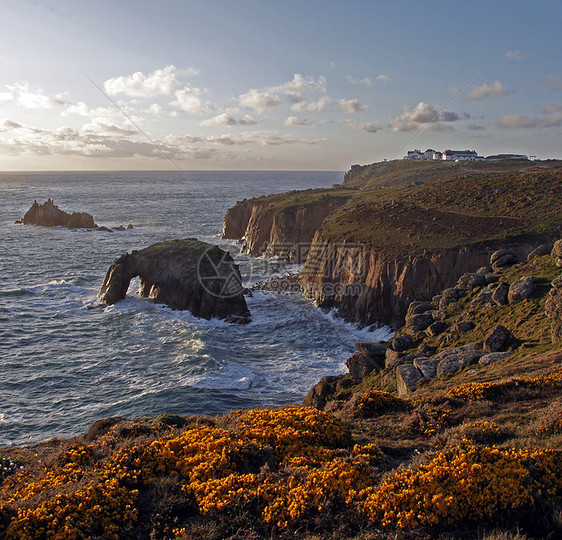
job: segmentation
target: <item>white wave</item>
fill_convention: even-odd
[[[181,380],[181,384],[195,388],[205,389],[226,390],[246,390],[250,389],[257,376],[250,370],[238,364],[231,362],[224,364],[218,365],[218,369],[204,373],[204,374],[185,377]]]

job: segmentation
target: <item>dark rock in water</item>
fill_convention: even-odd
[[[74,212],[70,214],[59,209],[52,199],[49,198],[44,204],[40,205],[35,201],[23,218],[23,224],[28,225],[37,225],[50,227],[57,226],[61,226],[69,228],[96,228],[93,217],[89,214],[84,212]]]
[[[508,294],[508,298],[509,304],[513,304],[518,303],[528,298],[532,295],[535,290],[536,286],[535,287],[536,280],[532,277],[528,276],[520,279],[512,283],[509,288]]]
[[[551,253],[553,246],[550,244],[544,244],[539,246],[532,251],[528,254],[527,259],[528,261],[535,257],[547,255]]]
[[[562,275],[552,281],[552,287],[545,305],[545,315],[551,319],[551,335],[553,343],[562,340]]]
[[[511,266],[519,262],[516,254],[512,251],[508,249],[502,249],[495,252],[491,255],[490,263],[494,269],[497,269],[506,267]]]
[[[562,239],[555,241],[551,253],[552,260],[557,267],[562,267]]]
[[[132,223],[130,223],[129,225],[128,223],[127,230],[132,230],[134,227]]]
[[[113,227],[113,230],[116,231],[124,231],[127,229],[123,226],[121,225],[119,226]]]
[[[491,353],[496,352],[505,351],[507,348],[515,339],[514,337],[508,329],[502,325],[498,325],[492,332],[484,341],[483,347],[486,352]]]
[[[95,230],[103,232],[110,232],[110,233],[114,232],[113,230],[107,227],[103,226],[100,226],[95,229]]]
[[[195,316],[207,319],[214,317],[235,322],[248,322],[250,314],[243,293],[239,269],[229,254],[217,247],[192,238],[158,243],[141,250],[126,254],[115,260],[107,273],[99,296],[104,303],[111,304],[125,298],[131,279],[137,276],[141,278],[140,295],[153,298],[156,303],[166,304],[173,309],[188,310]]]

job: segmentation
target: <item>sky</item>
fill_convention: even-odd
[[[0,42],[0,170],[333,170],[347,170],[352,165],[401,158],[410,149],[475,150],[480,154],[521,153],[541,159],[562,158],[562,3],[558,0],[431,1],[327,0],[2,0]]]

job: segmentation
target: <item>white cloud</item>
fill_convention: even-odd
[[[392,83],[392,78],[389,76],[385,74],[382,74],[378,76],[377,75],[376,79],[381,81],[385,84],[389,84]]]
[[[130,75],[112,78],[105,81],[104,86],[107,93],[111,95],[115,95],[121,93],[133,97],[153,97],[163,95],[170,95],[174,94],[178,83],[177,78],[178,71],[172,64],[161,69],[156,70],[148,74],[138,71]]]
[[[403,114],[390,120],[390,126],[393,132],[413,131],[421,128],[426,125],[430,130],[437,131],[451,130],[451,127],[442,124],[470,118],[469,113],[458,113],[451,111],[442,110],[436,105],[421,102],[413,108],[404,104],[402,108]]]
[[[304,119],[299,119],[295,116],[290,116],[285,120],[284,125],[287,126],[305,126],[309,127],[315,125],[310,120]]]
[[[371,79],[367,77],[361,78],[363,79],[358,79],[348,75],[346,78],[346,80],[348,84],[359,85],[363,85],[368,87],[372,86],[373,83]]]
[[[546,115],[543,121],[546,126],[550,127],[562,125],[562,106],[554,104],[548,104],[543,108],[542,113]]]
[[[307,103],[306,107],[307,110],[314,113],[324,112],[328,110],[333,103],[331,99],[326,96],[324,96],[315,102]]]
[[[263,112],[266,108],[278,106],[281,102],[281,98],[276,94],[272,93],[268,90],[262,91],[255,89],[251,89],[246,93],[239,96],[237,100],[238,105],[242,107],[252,109],[259,113]]]
[[[352,129],[363,132],[368,133],[374,133],[378,132],[382,127],[374,123],[358,123],[347,119],[346,123],[350,129]]]
[[[501,118],[498,124],[501,128],[511,130],[519,129],[524,128],[528,128],[537,127],[539,123],[538,119],[522,115],[508,115]]]
[[[521,60],[527,57],[528,55],[524,53],[520,50],[510,50],[504,55],[508,58],[514,60]]]
[[[316,79],[313,77],[304,77],[299,74],[294,74],[293,79],[288,82],[278,86],[269,87],[269,92],[282,92],[288,95],[297,96],[301,96],[304,91],[313,91],[326,92],[326,77],[320,76]]]
[[[72,105],[71,105],[60,114],[64,117],[75,115],[86,117],[108,116],[116,113],[112,108],[101,107],[93,108],[88,106],[85,102],[81,101],[77,103]]]
[[[137,134],[136,130],[128,128],[124,128],[119,126],[115,124],[110,120],[106,118],[96,118],[89,123],[84,125],[82,129],[84,132],[108,135],[135,135]]]
[[[367,111],[368,107],[359,103],[358,99],[348,99],[350,100],[343,99],[338,100],[338,106],[341,111],[347,113],[355,113],[361,111]]]
[[[201,114],[210,108],[203,104],[200,97],[202,91],[198,88],[186,86],[182,89],[175,92],[176,99],[171,104],[179,108],[183,111],[192,114]]]
[[[10,92],[1,92],[0,101],[12,102],[19,106],[29,109],[52,109],[56,106],[66,105],[64,100],[58,97],[51,97],[45,94],[42,89],[32,90],[28,82],[18,82],[11,85],[4,85]]]
[[[556,90],[562,90],[562,77],[558,78],[553,77],[555,76],[550,75],[544,79],[544,81],[551,89]]]
[[[209,119],[204,120],[199,124],[202,126],[224,126],[247,125],[253,125],[257,122],[249,115],[244,115],[239,121],[231,114],[226,112],[218,115]]]
[[[152,103],[148,108],[146,112],[157,116],[165,113],[165,110],[160,104],[156,103]]]
[[[480,86],[473,87],[471,91],[467,95],[468,100],[479,100],[488,98],[494,96],[504,96],[510,93],[508,90],[504,89],[502,83],[496,80],[491,84],[483,84]]]

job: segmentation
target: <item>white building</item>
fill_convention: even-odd
[[[402,159],[409,160],[441,160],[442,156],[441,152],[436,151],[432,149],[427,149],[424,153],[417,149],[412,151],[408,151],[406,156]]]
[[[478,155],[476,151],[466,150],[461,151],[448,149],[443,152],[442,157],[443,161],[474,161],[484,159]]]

